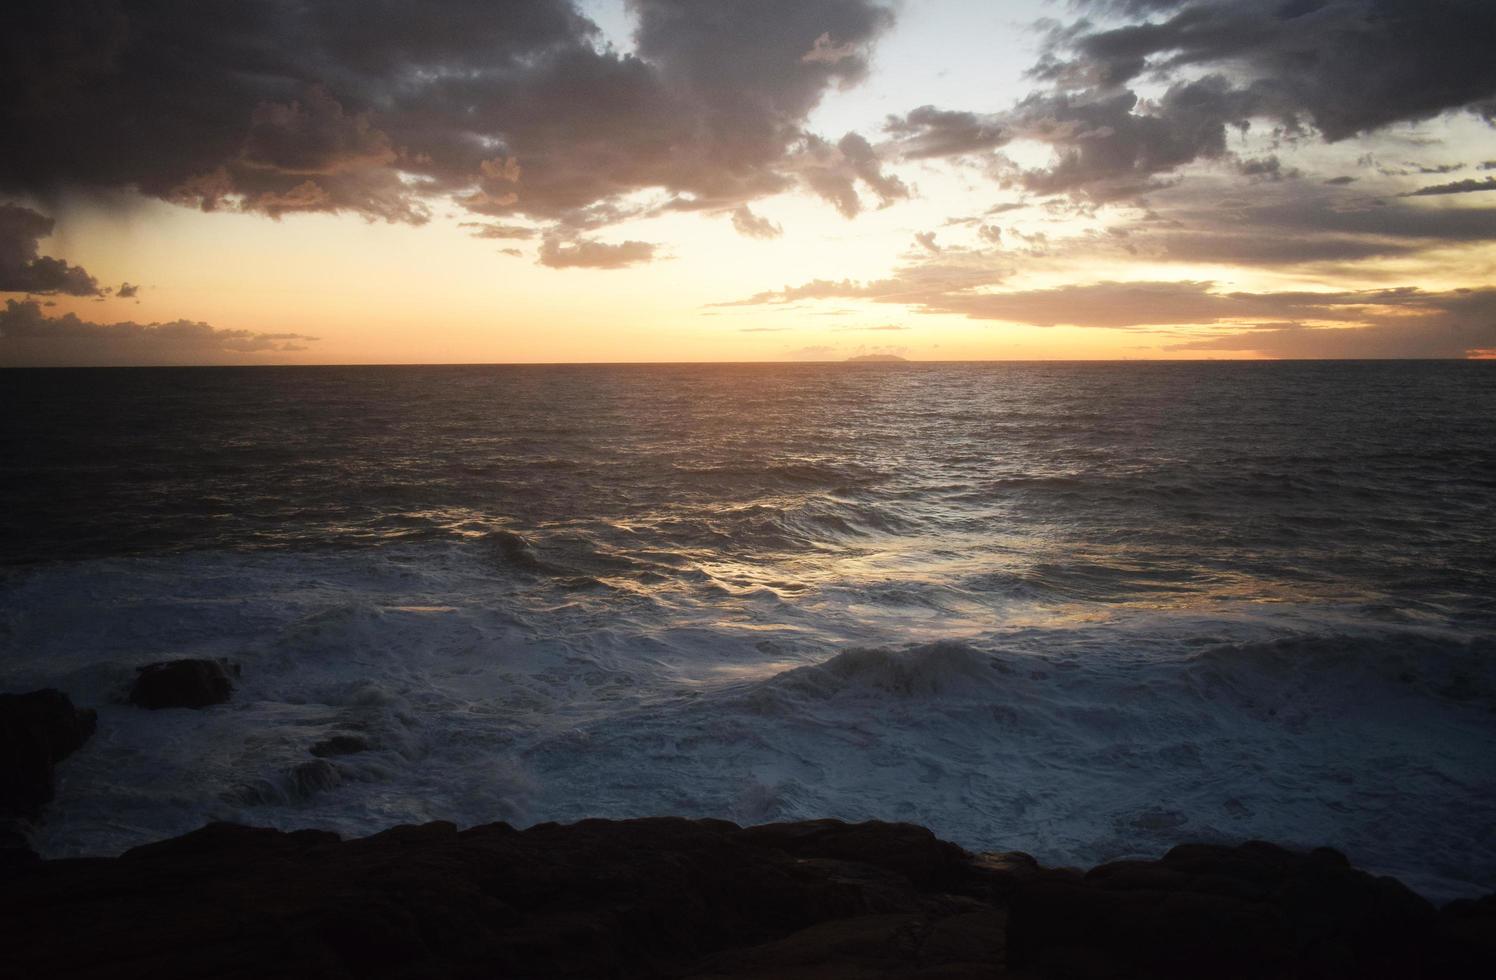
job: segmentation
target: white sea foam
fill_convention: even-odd
[[[0,593],[0,681],[7,690],[54,686],[101,710],[98,734],[60,769],[60,793],[35,841],[47,855],[107,854],[220,819],[363,834],[401,821],[516,822],[672,813],[752,822],[827,816],[915,820],[972,849],[1027,849],[1045,861],[1085,865],[1125,855],[1155,854],[1179,840],[1263,839],[1343,848],[1359,865],[1398,875],[1437,899],[1493,889],[1496,876],[1496,643],[1446,627],[1375,624],[1353,608],[1228,603],[1172,610],[1076,603],[1034,604],[1018,586],[984,617],[966,608],[961,588],[878,575],[767,586],[720,565],[655,586],[570,588],[565,574],[511,568],[481,542],[318,554],[215,552],[56,564],[14,574]],[[119,703],[138,664],[179,656],[228,656],[244,668],[232,703],[205,710],[145,711]],[[365,740],[367,751],[316,758],[309,748],[339,734]]]

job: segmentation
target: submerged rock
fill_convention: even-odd
[[[16,975],[399,977],[993,977],[1443,977],[1492,975],[1496,901],[1456,903],[1440,913],[1396,883],[1357,872],[1332,853],[1298,854],[1267,846],[1177,849],[1160,861],[1110,864],[1089,873],[1045,869],[1022,853],[973,856],[911,825],[820,821],[743,829],[725,821],[658,818],[540,825],[521,832],[500,823],[459,832],[450,822],[399,828],[357,841],[314,830],[289,833],[219,823],[112,859],[36,862],[18,868],[0,893],[0,942]]]
[[[65,693],[48,689],[22,694],[0,694],[0,814],[30,816],[54,797],[54,766],[83,745],[96,729],[96,714],[92,709],[77,709]]]
[[[184,659],[151,664],[140,668],[129,697],[131,703],[150,709],[175,707],[200,708],[229,701],[233,687],[231,678],[240,675],[238,666],[223,660],[203,659]]]

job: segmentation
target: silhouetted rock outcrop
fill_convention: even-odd
[[[971,855],[911,825],[822,821],[743,829],[723,821],[661,819],[540,825],[521,832],[501,823],[460,831],[445,823],[399,828],[355,841],[316,831],[290,833],[221,824],[108,859],[37,862],[12,870],[0,886],[0,971],[22,976],[214,977],[974,977],[1485,977],[1493,965],[1496,900],[1456,903],[1439,912],[1395,882],[1354,871],[1332,852],[1297,854],[1267,845],[1178,848],[1158,862],[1119,862],[1090,872],[1044,869],[1024,854]]]
[[[1085,976],[1212,977],[1303,977],[1420,976],[1427,963],[1438,915],[1432,905],[1392,878],[1377,878],[1352,868],[1342,854],[1323,848],[1302,855],[1259,841],[1235,847],[1188,845],[1176,847],[1160,861],[1128,861],[1099,866],[1083,876],[1044,874],[1031,877],[1016,890],[1010,903],[1010,942],[1014,964],[1035,968],[1040,973],[1078,971]]]
[[[0,815],[32,815],[54,796],[54,772],[56,764],[78,749],[95,731],[97,714],[92,710],[76,708],[66,694],[50,689],[21,694],[0,694]]]
[[[129,697],[131,703],[150,709],[177,707],[200,708],[229,701],[233,688],[231,677],[238,677],[238,667],[225,661],[208,659],[183,659],[153,664],[140,668]]]

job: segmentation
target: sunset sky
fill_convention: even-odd
[[[795,0],[373,0],[193,2],[186,0],[20,1],[0,11],[0,365],[100,364],[830,360],[877,353],[918,359],[1478,356],[1496,351],[1496,6],[1488,0],[1121,0],[1115,2]]]

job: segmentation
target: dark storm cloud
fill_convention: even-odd
[[[21,0],[0,11],[0,122],[9,140],[0,162],[0,189],[44,195],[78,187],[133,187],[148,195],[205,208],[236,208],[275,216],[298,211],[347,211],[390,221],[423,222],[431,195],[451,193],[474,212],[494,217],[521,215],[572,226],[628,211],[594,210],[632,192],[653,188],[723,210],[796,185],[805,118],[827,90],[865,77],[869,47],[892,23],[892,13],[872,0],[629,0],[638,22],[634,55],[602,47],[595,26],[565,1],[367,0],[191,2],[187,0]],[[853,144],[842,147],[843,165],[885,199],[895,189]]]
[[[1496,90],[1496,60],[1489,58],[1492,37],[1496,37],[1496,6],[1485,0],[1334,0],[1285,3],[1281,0],[1203,0],[1199,2],[1124,5],[1134,14],[1165,10],[1164,19],[1101,30],[1063,30],[1034,75],[1063,85],[1118,86],[1141,76],[1165,75],[1183,68],[1227,73],[1260,113],[1292,125],[1310,123],[1329,140],[1339,140],[1397,122],[1426,119],[1446,111],[1467,109],[1489,117]]]
[[[1162,185],[1168,176],[1188,164],[1225,158],[1228,132],[1268,119],[1284,138],[1300,138],[1312,130],[1330,142],[1459,109],[1496,120],[1496,61],[1488,53],[1496,28],[1496,5],[1486,0],[1164,0],[1082,4],[1098,15],[1136,22],[1104,27],[1089,21],[1047,22],[1047,50],[1029,75],[1043,86],[1009,109],[982,114],[925,106],[888,121],[893,150],[910,159],[965,156],[1016,140],[1036,140],[1054,148],[1055,163],[1035,169],[998,168],[1004,178],[1038,194],[1063,194],[1095,202],[1115,201]],[[1143,86],[1167,86],[1156,100],[1141,97]],[[1249,172],[1243,175],[1260,180],[1288,175],[1281,172]]]
[[[8,300],[0,314],[0,364],[11,367],[239,363],[263,360],[263,355],[301,350],[316,338],[290,333],[260,333],[244,330],[216,329],[205,323],[185,321],[144,324],[126,321],[109,325],[83,320],[72,314],[47,318],[37,302]]]
[[[548,237],[541,245],[538,260],[541,265],[556,269],[569,268],[617,269],[652,261],[657,246],[651,243],[633,240],[615,244],[586,240],[567,242]]]
[[[17,292],[41,294],[60,293],[81,296],[95,296],[104,294],[95,278],[79,267],[58,259],[40,255],[39,241],[53,233],[54,220],[31,209],[15,205],[0,204],[0,292]]]

